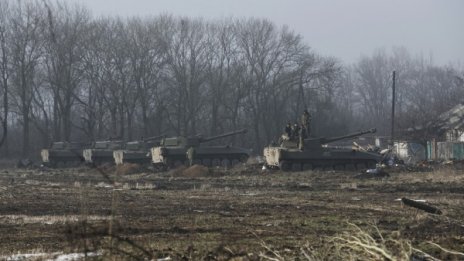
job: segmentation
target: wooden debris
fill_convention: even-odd
[[[401,200],[405,205],[419,209],[420,209],[429,213],[442,215],[442,211],[439,209],[435,207],[429,205],[422,202],[420,202],[406,198],[402,198]]]

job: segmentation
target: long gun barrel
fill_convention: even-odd
[[[146,138],[142,138],[142,141],[146,142],[153,141],[161,139],[165,137],[164,133],[163,135],[154,136]]]
[[[222,134],[220,135],[213,136],[201,139],[201,142],[206,142],[211,141],[217,139],[224,138],[230,136],[236,135],[238,134],[242,134],[247,132],[247,129],[242,129],[240,130],[239,130]]]
[[[342,136],[337,137],[325,138],[320,138],[315,140],[319,140],[319,143],[322,144],[327,144],[336,141],[353,138],[356,137],[366,134],[371,133],[375,133],[376,131],[375,127],[371,129],[354,133]],[[305,139],[305,141],[311,141],[316,139]]]
[[[91,142],[92,144],[99,143],[103,143],[107,142],[105,143],[114,142],[124,142],[124,140],[118,137],[116,138],[109,137],[108,139],[102,139],[94,140]]]

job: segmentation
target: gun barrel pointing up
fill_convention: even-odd
[[[325,144],[330,143],[336,141],[353,138],[364,135],[365,134],[371,133],[375,133],[377,129],[373,128],[371,129],[354,133],[342,136],[337,137],[323,138],[319,138],[320,144]],[[305,141],[310,141],[315,139],[305,139]]]
[[[154,136],[146,138],[142,138],[142,141],[153,141],[158,140],[164,138],[165,138],[166,135],[165,134],[161,134],[163,135]]]
[[[239,130],[226,133],[219,135],[209,137],[205,138],[202,139],[201,142],[206,142],[222,138],[239,134],[243,134],[247,132],[247,129],[243,129]]]

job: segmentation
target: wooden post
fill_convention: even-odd
[[[395,89],[396,73],[397,72],[393,71],[392,76],[393,81],[392,86],[392,104],[391,121],[391,147],[393,147],[394,143],[394,129],[395,103]]]

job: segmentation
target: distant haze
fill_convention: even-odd
[[[432,58],[436,64],[460,63],[464,62],[464,1],[460,0],[396,0],[390,1],[368,0],[249,0],[112,0],[75,0],[90,9],[95,16],[151,16],[161,14],[171,14],[177,16],[202,17],[206,19],[213,19],[227,17],[241,18],[245,17],[266,18],[278,25],[287,25],[297,33],[301,34],[306,42],[317,52],[323,55],[335,57],[346,63],[353,63],[362,55],[370,55],[375,49],[397,46],[404,46],[413,54],[422,55],[427,58]]]

